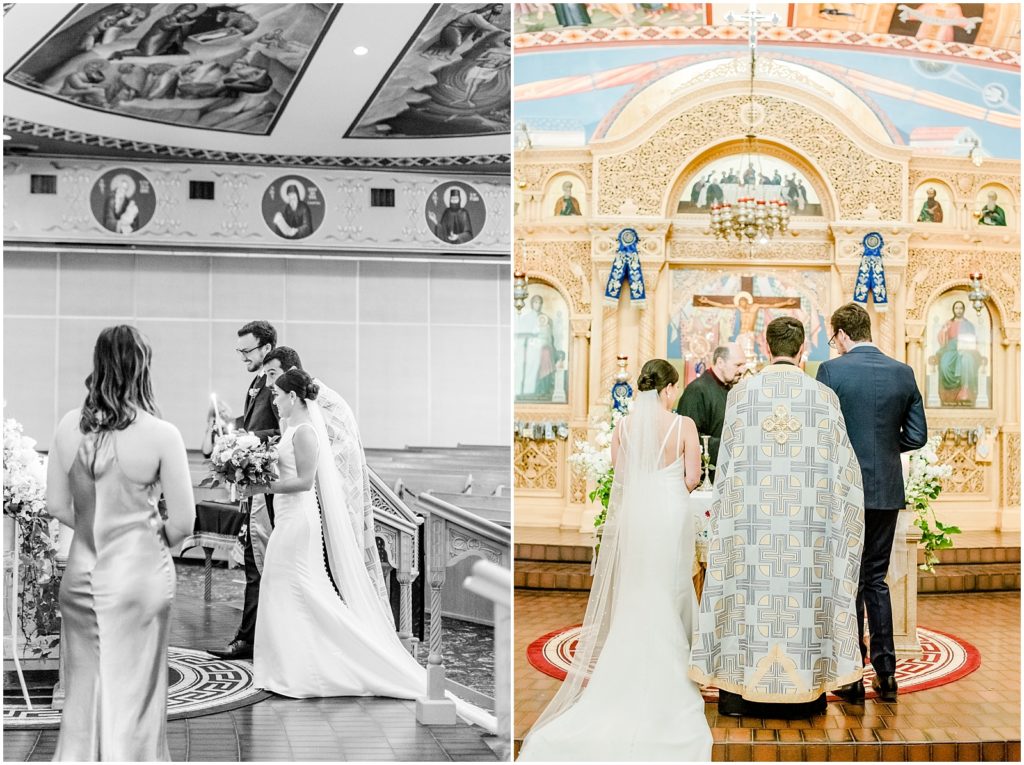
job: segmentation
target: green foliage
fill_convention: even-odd
[[[19,527],[19,591],[18,596],[19,627],[24,637],[23,644],[29,654],[36,658],[48,658],[59,643],[59,635],[60,631],[59,594],[60,580],[56,565],[56,547],[50,537],[49,517],[24,513],[20,507],[5,507],[5,515],[12,515]]]

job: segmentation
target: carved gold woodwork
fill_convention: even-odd
[[[573,161],[572,159],[560,157],[550,152],[532,151],[517,152],[517,160],[515,166],[515,180],[517,187],[542,191],[546,186],[549,180],[557,174],[564,172],[577,175],[583,182],[589,192],[592,185],[592,165],[589,159],[589,152],[585,152],[585,159]],[[545,161],[541,163],[529,161],[535,155],[542,155]]]
[[[986,487],[985,477],[987,465],[976,463],[974,457],[976,446],[963,441],[959,443],[949,439],[944,439],[940,443],[936,453],[940,463],[948,464],[952,469],[952,474],[947,478],[943,480],[943,493],[947,495],[966,494],[984,494]]]
[[[574,470],[570,470],[570,492],[569,499],[572,504],[585,504],[587,500],[587,481],[584,475]],[[570,440],[572,453],[575,454],[579,452],[576,445],[580,442],[586,442],[589,437],[589,431],[585,428],[573,428],[571,431]]]
[[[668,258],[671,262],[735,260],[739,261],[776,263],[780,261],[798,261],[802,263],[819,263],[823,265],[831,264],[833,245],[827,242],[798,241],[791,239],[774,240],[764,247],[751,248],[741,243],[716,240],[707,237],[702,239],[670,239],[668,243]]]
[[[523,268],[530,278],[537,278],[551,281],[569,300],[574,314],[589,313],[591,304],[590,283],[592,270],[590,240],[584,241],[556,241],[530,242],[524,245],[519,267]]]
[[[927,306],[943,292],[954,287],[969,287],[968,275],[974,270],[986,274],[985,285],[998,310],[1000,323],[1016,324],[1020,322],[1020,251],[931,249],[912,247],[909,252],[907,267],[908,281],[906,316],[908,320],[920,320],[925,318]]]
[[[556,492],[561,490],[562,457],[565,449],[559,447],[560,441],[539,441],[517,438],[514,442],[514,481],[516,489],[535,489]]]
[[[1001,495],[1001,504],[1005,507],[1019,507],[1021,503],[1021,432],[1003,432],[1003,461]]]
[[[857,220],[869,206],[875,206],[884,220],[903,220],[905,205],[904,172],[901,164],[874,156],[853,141],[835,124],[801,104],[771,96],[762,96],[754,99],[765,111],[765,118],[757,133],[767,142],[774,138],[792,147],[823,176],[829,180],[838,199],[837,217]],[[643,143],[617,154],[598,158],[597,184],[599,215],[619,215],[624,205],[635,205],[637,215],[663,216],[665,192],[676,183],[679,168],[690,164],[708,144],[709,135],[744,135],[747,130],[741,122],[735,98],[730,97],[698,104],[670,119]]]

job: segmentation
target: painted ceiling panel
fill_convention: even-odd
[[[6,131],[45,152],[60,142],[60,153],[95,152],[111,147],[121,154],[151,154],[194,161],[201,153],[216,162],[219,154],[237,161],[249,155],[277,164],[335,163],[338,158],[396,158],[416,165],[430,157],[494,157],[507,168],[509,145],[508,91],[510,72],[508,5],[494,13],[488,5],[438,6],[422,3],[390,4],[249,3],[226,5],[188,4],[66,4],[18,3],[6,8],[4,19],[4,111]],[[434,68],[410,70],[408,53],[424,48],[424,34]],[[503,105],[494,95],[504,89]]]

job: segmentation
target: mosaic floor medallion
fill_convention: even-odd
[[[270,694],[255,687],[253,680],[253,669],[251,661],[232,661],[215,658],[203,651],[170,646],[168,654],[168,718],[172,720],[206,715],[250,705],[269,697]],[[17,690],[5,692],[3,715],[4,729],[59,728],[61,712],[49,708],[49,700],[28,710]]]
[[[919,627],[917,632],[922,654],[919,658],[898,661],[896,675],[900,694],[924,690],[956,681],[977,669],[981,663],[979,651],[967,642],[954,636],[934,630]],[[581,629],[578,625],[543,635],[527,647],[527,658],[531,665],[540,672],[560,680],[565,680]],[[864,678],[867,699],[877,696],[870,685],[875,674],[869,664],[865,669]],[[717,689],[704,689],[705,701],[717,700]],[[839,700],[830,694],[829,701]]]

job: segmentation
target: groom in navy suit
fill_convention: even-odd
[[[277,333],[272,325],[265,321],[252,321],[239,329],[236,350],[248,372],[257,373],[247,392],[243,416],[235,420],[235,427],[252,433],[264,441],[279,434],[278,416],[273,405],[272,388],[262,370],[264,358],[276,347]],[[264,541],[256,540],[257,550],[253,547],[255,526],[261,527],[263,535],[269,534],[273,521],[273,494],[258,494],[253,497],[245,546],[244,565],[246,580],[241,623],[235,636],[227,648],[208,651],[213,655],[230,659],[251,659],[252,655],[259,596]],[[265,514],[261,505],[265,502]]]
[[[849,437],[861,467],[865,502],[865,535],[857,600],[858,621],[862,656],[866,654],[863,632],[865,608],[870,629],[870,662],[877,676],[872,684],[883,701],[897,701],[896,664],[890,594],[885,581],[899,512],[906,505],[900,453],[925,447],[928,435],[922,398],[911,367],[888,357],[871,342],[871,321],[866,309],[855,303],[849,303],[836,310],[830,320],[833,335],[828,344],[839,351],[840,357],[824,362],[818,369],[817,380],[832,389],[838,396]],[[859,681],[836,690],[837,695],[852,701],[863,701],[864,685]]]

